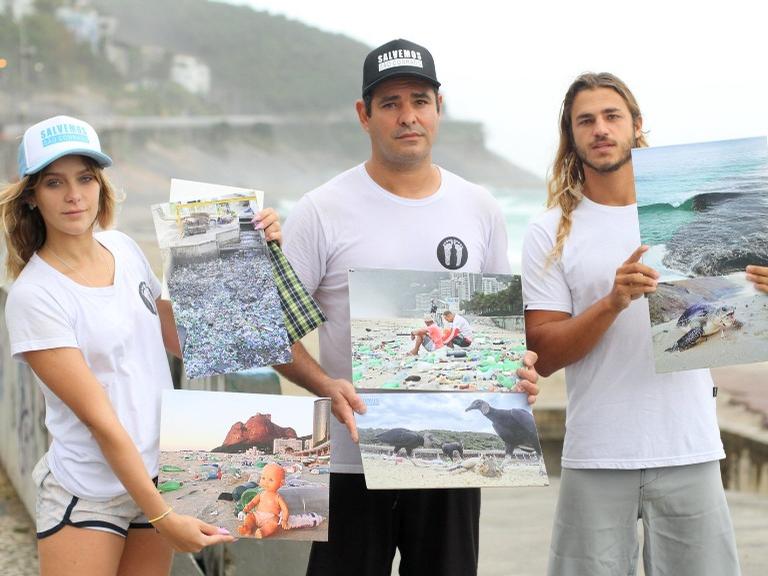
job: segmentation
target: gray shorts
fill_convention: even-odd
[[[422,341],[422,345],[426,350],[430,352],[435,350],[435,345],[434,343],[429,336],[430,335],[425,334]]]
[[[635,576],[639,550],[638,520],[642,520],[644,533],[643,562],[646,576],[668,575],[683,576],[739,576],[740,571],[733,529],[721,479],[719,461],[698,464],[639,470],[603,470],[563,469],[550,551],[548,571],[549,576]]]
[[[33,469],[32,478],[37,488],[36,513],[36,528],[38,540],[53,535],[65,526],[98,530],[113,533],[123,537],[128,536],[128,529],[141,528],[153,528],[144,514],[127,493],[106,501],[91,501],[80,498],[69,493],[56,481],[47,464],[45,454]]]

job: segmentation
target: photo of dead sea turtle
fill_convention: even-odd
[[[728,328],[739,329],[743,324],[735,318],[735,307],[727,305],[714,305],[700,302],[687,308],[677,321],[677,327],[684,328],[691,328],[672,346],[664,351],[671,352],[684,351],[694,346],[703,339],[718,333],[724,338],[724,331]]]

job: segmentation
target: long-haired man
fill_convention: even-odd
[[[654,370],[647,300],[641,297],[655,290],[659,274],[639,261],[648,247],[641,247],[630,148],[646,145],[640,108],[627,86],[614,75],[586,73],[576,78],[566,93],[561,112],[559,147],[549,183],[548,210],[530,225],[523,246],[523,281],[527,345],[539,355],[537,370],[545,376],[565,366],[568,398],[561,487],[553,531],[549,565],[550,576],[594,576],[635,573],[638,550],[637,522],[642,519],[645,534],[643,556],[646,574],[733,576],[740,574],[737,554],[718,461],[725,457],[716,418],[712,379],[708,369],[657,375]]]

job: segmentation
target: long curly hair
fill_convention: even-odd
[[[554,262],[561,257],[565,242],[570,233],[572,224],[572,213],[582,198],[582,189],[584,181],[584,170],[582,162],[577,153],[572,130],[571,113],[575,98],[581,91],[602,88],[610,88],[617,92],[627,104],[634,124],[642,118],[639,106],[634,96],[624,82],[614,75],[606,72],[597,73],[587,72],[580,75],[573,81],[565,95],[560,113],[560,130],[559,145],[548,183],[547,208],[561,207],[561,216],[557,231],[555,244],[549,256],[549,261]],[[637,147],[644,147],[648,145],[642,131],[635,141]]]

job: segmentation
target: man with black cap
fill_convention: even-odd
[[[318,301],[329,319],[320,330],[320,366],[314,361],[300,344],[293,347],[294,363],[279,368],[284,375],[318,395],[330,397],[336,420],[332,421],[332,438],[329,543],[313,543],[308,575],[389,575],[395,550],[400,548],[400,575],[443,575],[470,576],[477,573],[480,494],[478,489],[367,491],[363,475],[354,412],[362,413],[366,407],[351,384],[351,348],[347,272],[352,267],[500,273],[509,273],[505,224],[498,204],[486,190],[432,164],[431,151],[439,127],[441,99],[433,58],[426,48],[399,38],[370,52],[364,62],[362,99],[356,103],[358,119],[372,141],[370,158],[305,195],[290,215],[284,227],[284,250],[302,281]],[[533,401],[537,392],[534,353],[527,354],[519,388]]]

